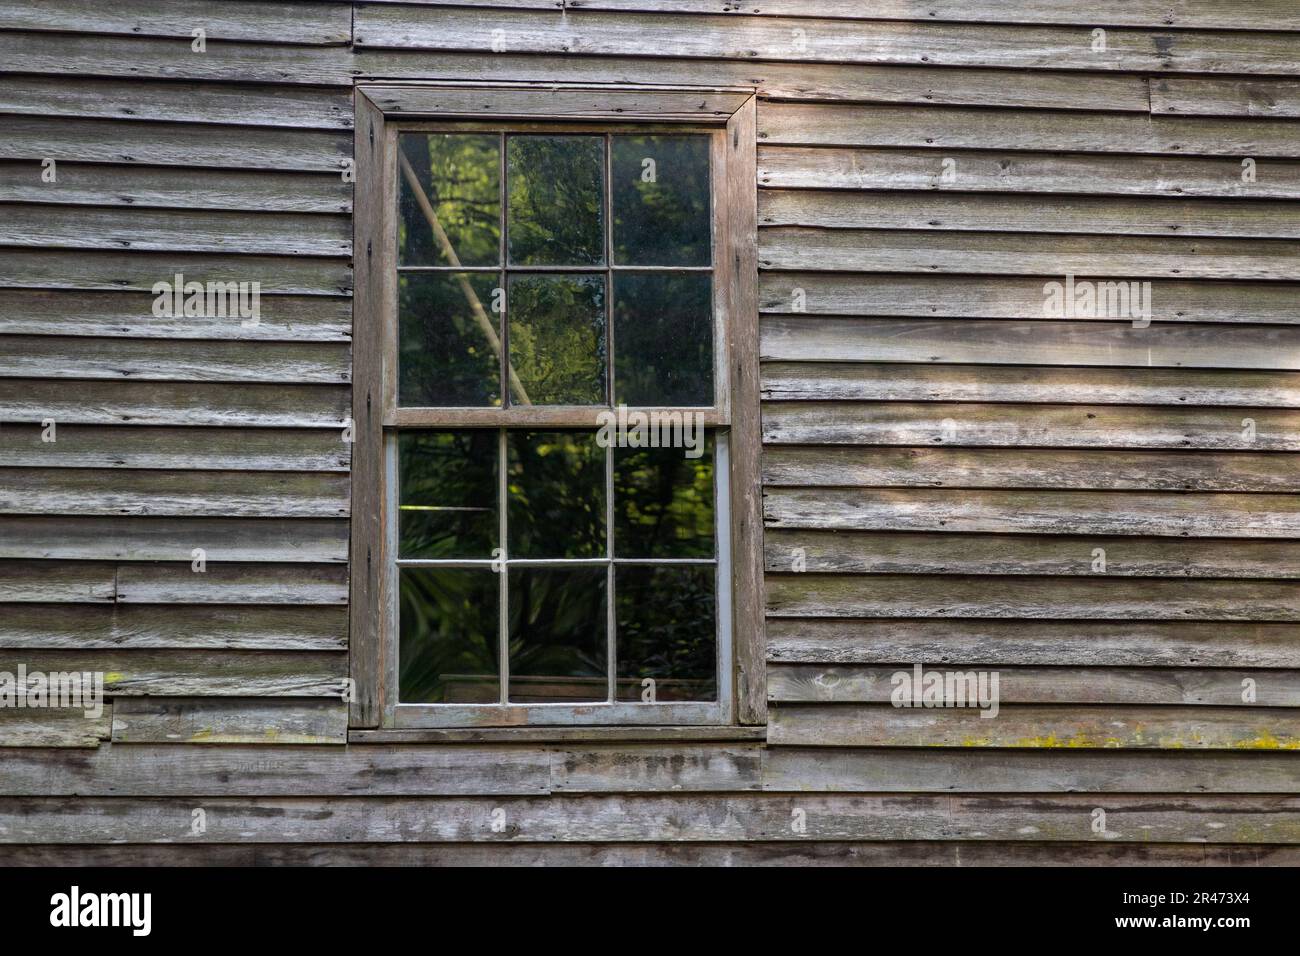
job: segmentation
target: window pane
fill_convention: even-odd
[[[605,485],[605,450],[597,446],[595,432],[536,432],[514,431],[508,432],[508,553],[510,558],[589,558],[606,556]]]
[[[490,311],[497,282],[496,273],[460,274],[404,274],[399,277],[398,403],[403,406],[499,406],[500,402],[497,316]]]
[[[399,558],[490,558],[498,540],[498,433],[494,431],[420,432],[402,431],[398,438],[400,481],[399,514]]]
[[[596,265],[604,262],[603,191],[603,138],[591,136],[546,136],[516,135],[507,139],[508,213],[507,231],[510,263],[517,265]]]
[[[399,158],[399,265],[451,265],[478,266],[499,264],[500,245],[500,141],[498,135],[413,133],[399,135],[400,152],[420,185],[414,189]],[[428,208],[420,199],[428,199]]]
[[[643,700],[648,693],[654,702],[685,700],[708,701],[716,700],[716,676],[715,567],[623,566],[615,571],[617,694],[619,700]]]
[[[499,574],[490,570],[442,569],[406,569],[400,569],[399,648],[399,701],[406,703],[496,703],[499,699]]]
[[[711,406],[713,402],[713,334],[711,276],[701,273],[620,273],[615,277],[614,328],[615,355],[614,368],[616,402],[630,406]]]
[[[708,136],[614,136],[611,148],[615,262],[621,264],[706,266],[711,264],[709,148]]]
[[[509,571],[510,673],[509,699],[513,702],[607,701],[607,647],[606,568],[569,569],[516,568]]]
[[[614,538],[616,555],[621,558],[710,558],[714,556],[714,501],[712,436],[700,435],[704,450],[700,458],[686,458],[683,448],[614,448]]]
[[[509,278],[508,312],[510,319],[509,359],[525,393],[512,392],[513,404],[565,404],[578,405],[605,404],[606,358],[604,283],[603,276],[555,275],[515,275]]]

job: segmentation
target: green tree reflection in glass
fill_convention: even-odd
[[[404,133],[399,136],[400,157],[414,173],[419,189],[415,188],[404,175],[399,175],[398,261],[400,265],[491,266],[499,263],[500,235],[500,138],[495,134]],[[431,223],[421,200],[426,198],[433,211],[438,227]]]

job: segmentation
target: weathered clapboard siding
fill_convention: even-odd
[[[0,862],[927,864],[1295,864],[1300,635],[1294,456],[1300,445],[1297,315],[1300,17],[1289,0],[1152,0],[1085,6],[1063,0],[771,0],[599,0],[200,2],[53,0],[40,6],[0,0],[0,104],[6,135],[0,156],[0,508],[0,532],[0,666],[101,668],[114,678],[103,716],[0,710],[0,744],[21,744],[0,780]],[[769,726],[766,741],[725,729],[547,730],[356,732],[346,745],[351,349],[351,82],[353,78],[756,88],[760,225]],[[1006,699],[999,715],[888,706],[889,675],[913,664],[999,670]],[[1071,273],[1096,280],[1151,279],[1153,324],[1045,317],[1042,285]],[[151,315],[151,286],[180,272],[189,280],[261,282],[260,324]],[[208,832],[192,834],[193,807],[204,806]],[[205,53],[189,49],[196,24],[208,34]],[[56,183],[40,180],[44,158],[58,161]],[[1258,683],[1257,703],[1241,701],[1244,678]]]

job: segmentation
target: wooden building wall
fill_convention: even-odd
[[[113,706],[96,726],[48,712],[1,710],[0,862],[429,862],[1298,863],[1300,854],[1300,618],[1296,450],[1300,450],[1300,7],[1291,0],[881,0],[505,0],[495,3],[0,0],[0,669],[106,671]],[[769,715],[767,731],[476,732],[348,733],[340,683],[347,672],[350,351],[352,84],[356,78],[737,85],[757,88]],[[1001,715],[890,707],[890,673],[914,663],[1001,672]],[[152,317],[150,286],[177,273],[262,282],[262,324]],[[1155,321],[1043,319],[1043,283],[1065,277],[1151,280]],[[57,183],[41,182],[43,159],[57,161]],[[1257,703],[1240,700],[1245,677],[1257,681]],[[192,549],[205,549],[207,571],[191,571]]]

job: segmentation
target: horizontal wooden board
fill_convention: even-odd
[[[667,55],[708,58],[861,63],[927,64],[1013,68],[1285,74],[1300,71],[1300,58],[1285,35],[1258,33],[1152,33],[1142,30],[1108,30],[1106,50],[1094,52],[1090,30],[967,24],[874,22],[711,16],[673,17],[632,14],[566,12],[562,18],[549,12],[441,9],[360,4],[355,10],[353,40],[356,47],[476,51],[492,50],[493,31],[501,31],[499,45],[507,51],[655,57]]]
[[[770,716],[770,740],[773,745],[1038,748],[1175,749],[1249,750],[1253,751],[1300,750],[1300,710],[1257,707],[1216,708],[1181,706],[1159,707],[1076,707],[1041,705],[1006,705],[991,719],[984,719],[979,710],[906,708],[883,705],[808,704],[773,707]]]
[[[352,317],[351,299],[341,297],[301,296],[253,296],[253,289],[246,287],[242,299],[237,289],[224,298],[224,315],[177,315],[171,290],[177,286],[175,275],[159,281],[169,283],[158,295],[147,293],[81,292],[28,289],[0,289],[0,334],[181,339],[316,341],[350,341]],[[155,307],[174,314],[155,315]],[[136,214],[142,222],[147,216]]]
[[[110,564],[83,562],[71,562],[55,564],[43,561],[20,561],[0,560],[0,601],[14,603],[106,603],[114,601],[116,592],[115,567]]]
[[[1070,405],[919,403],[837,403],[783,402],[764,405],[764,442],[786,444],[930,445],[1101,448],[1152,448],[1257,451],[1294,451],[1300,448],[1300,415],[1285,409],[1219,409]]]
[[[188,282],[259,282],[261,294],[351,295],[353,270],[346,259],[179,253],[166,254],[141,251],[114,251],[19,249],[8,251],[0,262],[0,287],[88,290],[149,291],[160,281],[172,281],[179,271]]]
[[[917,620],[773,619],[768,622],[768,652],[772,661],[818,663],[891,663],[899,661],[919,661],[927,664],[986,665],[1224,667],[1300,668],[1300,626],[1282,623],[1246,622],[1219,623],[1122,621],[967,620],[939,619]]]
[[[308,213],[351,213],[351,186],[333,173],[301,173],[252,170],[193,170],[180,167],[123,166],[104,164],[58,163],[54,184],[41,181],[42,165],[34,160],[0,162],[0,201],[10,202],[141,208],[173,208]]]
[[[350,506],[350,482],[347,474],[282,472],[235,472],[225,471],[75,468],[7,468],[0,489],[0,514],[14,514],[222,517],[347,517]]]
[[[341,173],[351,155],[352,139],[349,133],[308,130],[231,126],[214,130],[210,125],[20,116],[5,118],[7,134],[0,146],[0,159],[69,162],[87,162],[197,167],[220,167]]]
[[[507,89],[454,86],[393,86],[367,85],[358,89],[384,113],[401,116],[433,115],[480,120],[495,118],[531,118],[545,121],[586,119],[639,121],[725,123],[750,97],[745,91],[693,91],[544,88],[523,86]]]
[[[345,608],[325,606],[256,606],[184,605],[180,606],[117,604],[100,605],[8,604],[0,612],[0,649],[66,649],[80,652],[97,650],[154,649],[277,651],[339,651],[347,649],[347,624]]]
[[[1244,79],[1210,79],[1181,77],[1173,78],[1160,77],[1151,80],[1151,111],[1155,114],[1181,115],[1260,116],[1284,119],[1300,118],[1300,83],[1292,80]]]
[[[831,228],[1058,233],[1109,235],[1160,235],[1300,239],[1300,206],[1286,203],[1204,199],[1193,200],[1080,197],[1005,196],[938,193],[919,196],[914,193],[846,192],[842,190],[759,190],[759,223],[763,226],[797,226]]]
[[[44,0],[38,9],[18,0],[0,2],[0,28],[107,34],[121,34],[190,39],[196,24],[203,29],[208,40],[248,40],[266,43],[347,44],[351,32],[348,6],[329,2],[264,2],[260,0],[227,0],[216,6],[204,0],[170,0],[161,7],[146,0],[122,0],[106,6],[93,0]]]
[[[843,749],[776,747],[764,754],[763,788],[770,791],[1017,793],[1093,792],[1104,800],[1105,793],[1292,793],[1300,756],[1285,752],[1205,752],[1076,750],[1068,753],[1052,750],[919,749]],[[36,755],[22,754],[19,759],[30,764]]]
[[[348,574],[345,566],[321,564],[213,564],[210,559],[205,571],[195,572],[191,564],[167,564],[135,563],[118,565],[116,569],[116,600],[120,603],[155,604],[197,604],[202,603],[264,605],[346,604],[348,599]]]
[[[628,12],[663,12],[687,14],[733,14],[742,19],[749,16],[798,16],[861,20],[899,20],[1095,26],[1120,26],[1281,31],[1300,31],[1300,16],[1286,0],[1267,0],[1246,9],[1231,0],[1130,0],[1098,6],[1081,6],[1073,0],[1034,0],[1033,4],[1016,0],[878,0],[866,6],[857,0],[764,0],[760,6],[729,0],[564,0],[566,8]],[[448,5],[554,8],[559,0],[499,0],[485,5],[479,0],[438,0]],[[406,0],[367,0],[372,2],[410,2]]]
[[[186,343],[183,349],[166,340],[97,338],[65,338],[46,336],[6,336],[0,339],[0,376],[33,378],[142,380],[196,382],[261,382],[287,385],[348,382],[350,374],[350,349],[346,343],[306,342],[203,341]]]
[[[806,571],[827,573],[1040,575],[1098,577],[1240,578],[1300,578],[1300,550],[1291,541],[1120,537],[1020,536],[1009,542],[1005,536],[991,534],[899,533],[847,532],[768,528],[765,535],[765,567],[772,572]]]
[[[1098,237],[1037,234],[971,233],[771,227],[759,231],[759,266],[763,269],[860,272],[918,272],[930,274],[978,274],[1056,276],[1063,283],[1067,274],[1112,278],[1162,277],[1293,281],[1300,278],[1300,246],[1291,241],[1122,236]]]
[[[0,57],[14,73],[45,74],[84,77],[119,77],[277,84],[296,84],[349,86],[354,72],[352,50],[341,46],[290,46],[251,42],[211,42],[203,55],[192,53],[189,44],[151,38],[89,34],[11,32],[0,35]]]
[[[1089,109],[1147,113],[1150,105],[1144,78],[1131,75],[1032,72],[1004,69],[812,63],[713,59],[706,63],[708,85],[752,87],[764,97],[775,100],[1004,106],[1031,109]],[[498,53],[431,52],[363,49],[356,52],[355,68],[367,77],[419,81],[437,75],[465,82],[647,84],[685,86],[700,86],[702,65],[699,60],[658,57],[652,61],[615,57],[547,55],[505,51]],[[138,59],[148,59],[146,51],[134,51]]]
[[[299,427],[338,429],[340,434],[350,414],[350,388],[338,385],[299,385],[149,382],[86,380],[72,384],[67,380],[0,379],[0,422],[38,423],[51,417],[62,427],[70,425],[101,425]]]
[[[1075,366],[1220,368],[1286,371],[1300,370],[1300,327],[1289,326],[1170,323],[1146,324],[1144,319],[1124,321],[923,319],[839,318],[774,315],[760,320],[760,349],[763,360],[798,361],[869,361],[1016,364]]]
[[[1050,319],[1050,296],[1059,292],[1047,283],[1064,283],[1062,275],[1033,277],[806,273],[763,273],[759,279],[759,308],[765,313],[788,314],[946,318],[1003,318]],[[1150,295],[1140,289],[1141,302],[1133,298],[1130,284],[1130,304],[1137,303],[1140,318],[1148,306],[1152,322],[1300,324],[1294,305],[1299,287],[1293,283],[1192,281],[1158,278],[1150,280]],[[1135,281],[1122,278],[1076,276],[1075,292],[1080,294],[1084,282],[1094,283],[1093,293],[1109,297],[1110,289],[1097,283]],[[1117,319],[1075,314],[1070,322],[1113,321]]]
[[[1138,535],[1282,539],[1300,537],[1300,499],[1284,494],[1245,495],[1198,493],[970,490],[957,496],[946,489],[804,489],[783,488],[768,490],[764,503],[764,519],[772,526],[843,530]]]
[[[275,126],[314,129],[351,129],[353,122],[351,98],[337,89],[244,85],[234,87],[205,84],[124,80],[101,81],[55,77],[0,77],[0,114],[105,118],[170,122],[219,123],[225,125]]]
[[[1088,140],[1071,139],[1053,152],[976,151],[967,147],[946,152],[900,148],[761,147],[758,152],[758,181],[765,187],[829,189],[1078,194],[1134,196],[1270,199],[1300,199],[1300,161],[1271,158],[1256,159],[1254,181],[1245,181],[1242,155],[1230,155],[1222,158],[1065,153],[1064,149],[1089,149]],[[1001,144],[992,140],[984,150],[1000,150]],[[951,182],[944,178],[951,169]]]
[[[20,662],[30,672],[102,675],[102,693],[116,698],[146,696],[326,697],[341,698],[347,669],[346,655],[340,652],[200,650],[50,650],[25,648],[0,651],[0,670],[15,673]]]
[[[0,245],[22,247],[233,253],[244,255],[317,256],[351,256],[352,230],[349,217],[313,214],[195,211],[154,209],[144,212],[114,208],[89,208],[80,206],[12,205],[6,207],[7,229],[0,237]]]
[[[25,559],[160,561],[193,561],[192,549],[204,548],[208,562],[284,562],[329,563],[346,561],[348,522],[342,519],[227,519],[110,517],[0,516],[0,558]]]
[[[769,361],[761,365],[763,398],[784,401],[841,401],[1071,403],[1095,405],[1122,404],[1164,406],[1197,405],[1212,408],[1251,406],[1281,409],[1300,407],[1300,378],[1291,373],[1143,368],[1121,369],[1015,366],[819,363]]]
[[[688,842],[751,841],[802,844],[831,840],[1021,840],[1111,843],[1300,843],[1300,798],[1278,795],[1118,795],[1072,794],[1006,796],[755,794],[731,795],[557,795],[526,797],[339,797],[325,804],[312,797],[249,798],[213,797],[203,800],[207,832],[192,834],[193,798],[5,798],[0,801],[0,843],[141,843],[522,842]],[[1106,834],[1093,834],[1093,811],[1099,804],[1106,809]],[[791,822],[802,817],[807,827],[797,832]],[[504,813],[506,827],[492,830]]]
[[[1300,485],[1300,456],[1259,453],[1191,453],[1160,451],[1135,451],[1032,449],[890,448],[868,447],[772,446],[763,454],[763,481],[767,486],[860,487],[1034,488],[1039,489],[1268,492],[1287,493]]]
[[[1059,704],[1238,707],[1249,702],[1251,707],[1300,708],[1300,671],[1201,670],[1188,668],[1116,668],[1014,667],[997,669],[996,701],[1001,705],[1036,704]],[[891,704],[898,687],[914,687],[915,665],[908,661],[891,666],[782,665],[769,668],[769,699],[780,703],[856,703]],[[958,674],[976,696],[979,674],[973,669],[936,670],[923,664],[921,673]],[[1243,700],[1248,684],[1254,690],[1255,700]],[[988,672],[984,672],[984,689],[992,689]],[[1293,767],[1300,772],[1300,756]]]
[[[344,744],[346,740],[347,710],[343,701],[301,701],[277,699],[124,698],[115,702],[112,726],[112,742],[118,744]]]
[[[1192,580],[1113,578],[1049,578],[946,575],[940,580],[930,576],[824,574],[802,573],[766,575],[767,611],[772,617],[907,618],[997,618],[1115,620],[1300,621],[1300,589],[1288,581]]]
[[[115,428],[58,424],[49,442],[41,439],[48,429],[33,425],[6,425],[0,452],[0,466],[42,468],[207,469],[250,471],[347,472],[351,447],[340,431],[275,429],[119,427]]]
[[[113,703],[104,700],[98,708],[80,709],[13,707],[0,708],[0,748],[30,747],[95,748],[110,735]],[[10,754],[5,754],[3,758],[7,762]]]

